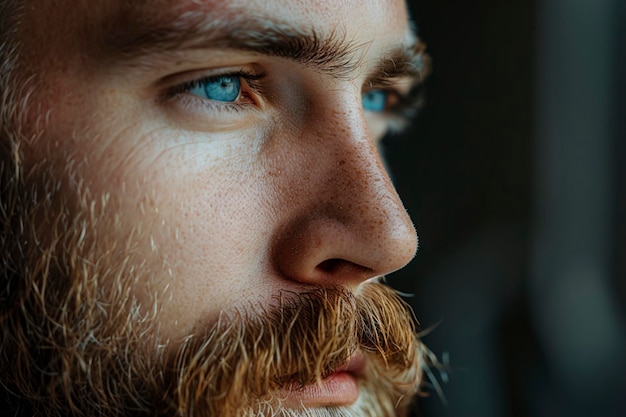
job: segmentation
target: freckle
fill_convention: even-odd
[[[338,165],[342,166],[345,165],[346,161],[344,160],[340,160],[342,161],[339,161]]]

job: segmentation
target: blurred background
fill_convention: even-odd
[[[394,180],[420,234],[420,251],[408,268],[389,277],[391,285],[414,296],[409,299],[425,332],[423,340],[444,365],[441,369],[432,369],[432,378],[417,415],[429,417],[554,416],[626,416],[626,212],[626,0],[412,0],[408,2],[433,62],[433,71],[426,85],[427,103],[413,127],[402,136],[387,138],[385,145]]]

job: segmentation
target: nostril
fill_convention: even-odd
[[[317,268],[326,274],[349,274],[368,275],[373,273],[373,270],[371,268],[365,267],[343,259],[336,258],[332,258],[324,261],[317,265]]]
[[[326,273],[331,273],[335,271],[339,268],[340,263],[344,262],[346,262],[339,259],[329,259],[320,263],[320,264],[316,267]]]

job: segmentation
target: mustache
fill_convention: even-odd
[[[225,314],[208,331],[195,333],[184,341],[168,358],[168,404],[163,404],[165,410],[172,415],[232,416],[257,415],[254,404],[275,404],[277,391],[288,386],[304,386],[320,382],[347,362],[357,352],[367,357],[366,376],[368,380],[375,380],[381,391],[388,393],[388,408],[394,408],[402,398],[412,397],[419,389],[421,357],[421,343],[416,335],[416,322],[409,307],[391,288],[379,283],[367,283],[355,294],[340,288],[316,288],[301,294],[283,293],[275,299],[275,306],[263,309],[262,313],[237,312]]]

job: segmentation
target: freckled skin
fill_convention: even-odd
[[[372,134],[361,104],[360,88],[368,68],[348,80],[336,80],[318,72],[276,59],[267,61],[268,68],[285,71],[285,80],[294,80],[298,85],[277,86],[277,102],[269,117],[241,116],[242,123],[195,133],[173,122],[171,117],[151,95],[150,80],[144,77],[139,82],[106,72],[108,62],[100,62],[95,68],[80,60],[80,50],[92,40],[69,41],[76,28],[94,18],[92,36],[98,35],[98,11],[114,7],[123,0],[80,1],[61,8],[43,0],[31,0],[32,7],[24,18],[33,36],[24,37],[27,51],[24,75],[38,74],[41,87],[34,89],[34,99],[42,104],[38,114],[49,113],[46,135],[27,152],[26,166],[47,155],[55,162],[61,175],[67,161],[86,161],[76,172],[95,195],[110,194],[113,209],[129,223],[150,230],[151,243],[140,242],[150,274],[149,288],[164,292],[161,331],[176,340],[203,320],[216,317],[221,310],[263,302],[281,290],[301,291],[304,285],[343,286],[355,290],[364,280],[396,271],[412,259],[417,247],[416,233],[383,167],[376,145],[381,133]],[[249,12],[262,11],[298,25],[313,25],[321,34],[339,28],[347,37],[367,46],[363,66],[376,59],[389,44],[403,40],[408,29],[406,12],[403,0],[344,1],[301,0],[205,2],[216,16],[227,16],[230,8],[244,5]],[[171,7],[193,9],[195,3],[163,1],[160,10],[151,2],[138,3],[146,12],[166,14]]]

